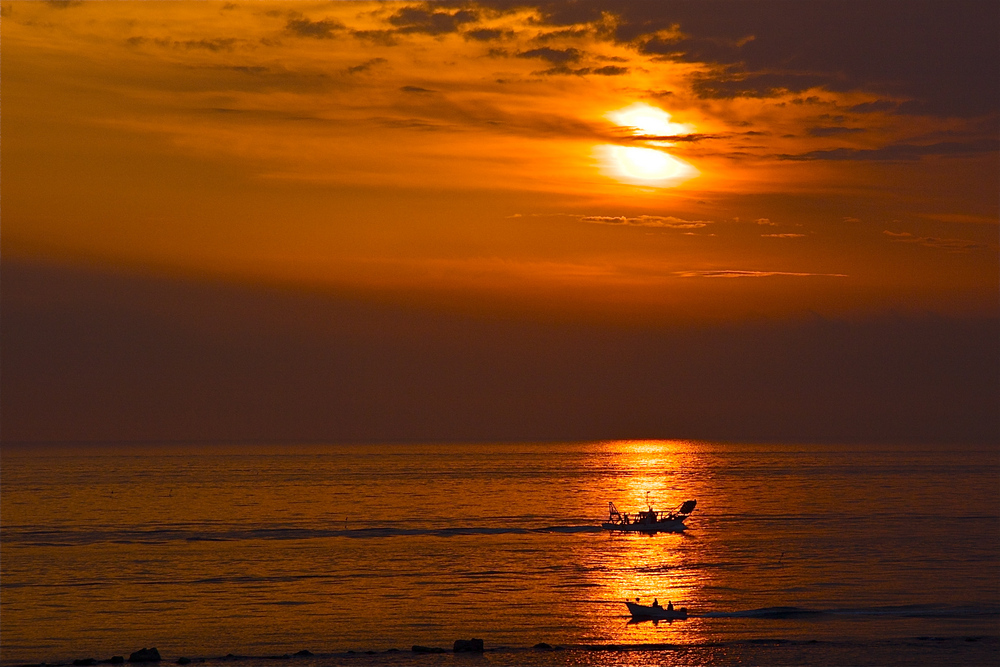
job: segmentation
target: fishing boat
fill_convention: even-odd
[[[662,607],[655,599],[652,605],[641,605],[637,597],[636,602],[626,600],[625,603],[634,619],[640,620],[682,620],[687,619],[688,613],[686,608],[675,609],[670,602],[666,608]]]
[[[601,524],[604,529],[612,531],[653,533],[658,532],[680,532],[686,529],[684,522],[694,510],[697,500],[687,500],[675,508],[669,510],[655,511],[649,503],[647,494],[647,502],[648,510],[637,512],[634,517],[619,511],[613,502],[609,502],[609,514],[608,521]]]

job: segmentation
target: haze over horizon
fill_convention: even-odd
[[[315,440],[327,441],[666,438],[811,441],[996,442],[1000,439],[1000,147],[1000,8],[981,2],[747,2],[128,3],[0,2],[3,59],[0,404],[2,441]]]

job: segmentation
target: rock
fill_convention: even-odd
[[[534,649],[547,650],[551,650],[552,646],[547,643],[543,642],[540,642],[533,646]]]
[[[155,648],[143,648],[138,651],[131,653],[128,660],[131,663],[136,663],[157,662],[161,660],[161,657],[157,649]]]
[[[190,659],[186,657],[180,657],[176,660],[176,664],[181,665],[187,665],[191,663]]]
[[[113,657],[109,660],[110,664],[124,664],[125,661],[123,656],[111,656]]]
[[[97,660],[93,658],[89,658],[85,659],[77,659],[73,661],[73,666],[91,666],[97,664]]]
[[[484,643],[482,639],[473,638],[468,640],[455,640],[453,647],[453,652],[457,653],[462,652],[482,653],[484,650]]]
[[[413,645],[411,649],[413,653],[431,653],[435,654],[440,653],[445,653],[445,650],[443,648],[435,647],[429,647],[417,645]]]
[[[303,649],[295,653],[294,656],[299,657],[307,657],[315,655],[311,652],[311,651]]]

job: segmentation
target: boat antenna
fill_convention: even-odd
[[[648,507],[651,512],[652,508],[652,507],[649,501],[649,491],[647,491],[646,494],[646,502]]]

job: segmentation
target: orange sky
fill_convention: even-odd
[[[1000,208],[1000,6],[975,0],[786,1],[485,0],[481,2],[0,2],[2,177],[0,403],[3,441],[149,440],[328,441],[662,438],[994,442],[1000,427],[998,212]]]
[[[726,319],[810,311],[836,315],[882,311],[997,312],[997,122],[995,110],[935,109],[906,85],[920,70],[872,83],[833,59],[824,79],[814,63],[751,66],[750,49],[782,37],[754,32],[697,32],[665,5],[657,12],[641,5],[524,5],[380,3],[43,3],[3,2],[3,248],[4,256],[128,266],[155,272],[309,286],[413,302],[630,319]],[[734,64],[698,57],[697,44],[726,44]],[[758,79],[787,78],[762,89]]]

